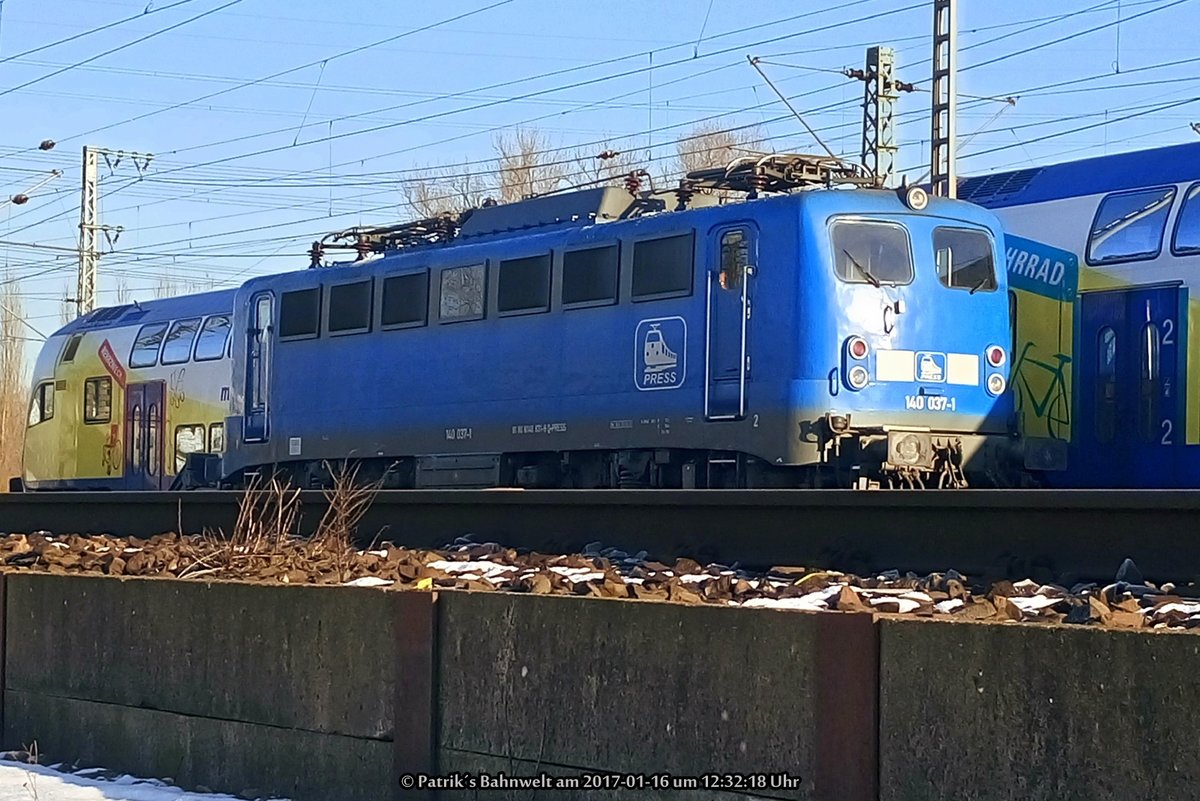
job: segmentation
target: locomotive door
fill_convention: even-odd
[[[247,364],[243,436],[246,442],[263,442],[269,438],[269,386],[273,328],[273,295],[267,291],[253,296],[250,301],[250,322],[247,332]]]
[[[1073,470],[1078,470],[1088,485],[1115,487],[1170,486],[1176,479],[1177,445],[1184,440],[1181,422],[1181,312],[1186,308],[1183,291],[1178,285],[1083,293],[1081,300],[1080,410]]]
[[[750,286],[754,275],[757,251],[757,232],[753,226],[742,224],[717,230],[710,241],[707,275],[707,315],[705,416],[710,420],[735,420],[744,418],[747,408],[746,387],[750,371],[750,358],[747,333],[751,310]]]
[[[162,487],[164,408],[165,384],[160,382],[131,383],[127,386],[125,394],[125,428],[126,434],[125,453],[124,488],[128,490],[158,489]]]

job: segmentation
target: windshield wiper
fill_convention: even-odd
[[[847,249],[843,248],[843,252],[853,265],[862,275],[870,283],[877,288],[881,287],[880,281],[858,262]]]
[[[986,275],[982,278],[970,289],[969,294],[972,295],[990,281],[991,276]]]

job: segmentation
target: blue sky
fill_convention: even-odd
[[[63,290],[74,292],[75,260],[70,252],[78,233],[80,150],[84,144],[156,155],[141,175],[127,159],[111,172],[102,166],[103,222],[125,228],[113,252],[101,259],[101,303],[114,302],[115,276],[122,273],[136,297],[148,298],[159,277],[229,286],[255,273],[304,267],[312,239],[353,225],[391,222],[406,216],[401,185],[416,168],[489,159],[495,132],[522,123],[538,128],[558,147],[605,141],[669,172],[674,140],[703,118],[731,127],[754,124],[776,151],[813,151],[817,146],[746,62],[747,54],[766,59],[765,70],[836,152],[857,156],[862,86],[835,71],[861,65],[867,45],[890,44],[897,47],[900,78],[928,87],[932,3],[913,0],[796,3],[792,0],[613,0],[605,4],[540,0],[451,0],[437,5],[381,1],[239,0],[2,0],[0,11],[1,197],[28,189],[56,168],[64,174],[36,192],[28,205],[0,207],[1,240],[0,255],[9,276],[19,279],[28,318],[43,333],[55,329]],[[1193,41],[1200,17],[1197,0],[960,1],[960,173],[967,174],[1192,140],[1189,121],[1199,120],[1200,63]],[[901,166],[914,179],[926,170],[929,95],[919,92],[901,98]],[[179,23],[180,27],[23,88],[16,87]],[[133,20],[30,55],[31,49],[138,14]],[[1016,106],[975,98],[1018,95]],[[48,153],[36,148],[47,137],[59,143]]]

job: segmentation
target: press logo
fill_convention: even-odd
[[[686,321],[680,317],[669,317],[643,320],[637,326],[634,343],[635,353],[635,385],[639,390],[646,391],[680,388],[683,384],[686,374],[686,342],[687,334]]]

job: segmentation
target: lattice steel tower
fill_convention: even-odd
[[[932,75],[931,186],[933,195],[956,198],[957,183],[955,169],[956,133],[956,0],[934,0],[933,70]]]
[[[890,186],[894,173],[898,144],[896,138],[895,113],[900,87],[894,77],[895,59],[895,50],[889,47],[877,46],[868,49],[864,74],[864,93],[862,139],[862,163],[869,173],[876,178],[880,186]]]

